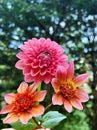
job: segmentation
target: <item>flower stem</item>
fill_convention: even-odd
[[[41,83],[38,85],[38,89],[37,90],[38,92],[41,91]]]
[[[45,111],[53,105],[51,102],[48,106],[47,104],[47,108],[46,106]]]
[[[39,124],[35,117],[32,117],[32,118],[38,127],[41,128],[41,124]]]

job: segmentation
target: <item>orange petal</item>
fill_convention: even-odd
[[[27,91],[28,85],[26,82],[22,82],[19,86],[18,90],[17,88],[18,93],[25,93],[23,92]]]
[[[79,88],[78,88],[76,93],[75,93],[78,98],[79,98],[80,102],[87,102],[89,99],[89,97],[88,93],[87,93],[83,90]]]
[[[72,106],[69,100],[64,99],[64,107],[66,110],[67,111],[70,113],[72,112]]]
[[[30,118],[31,119],[32,118],[32,114],[30,113],[24,112],[26,113],[22,113],[19,117],[20,121],[24,124],[27,124]]]
[[[73,97],[70,101],[73,107],[78,108],[76,109],[82,110],[83,108],[82,104],[81,103],[78,99],[74,98]]]
[[[53,78],[51,83],[53,88],[54,88],[55,93],[59,92],[60,90],[60,81],[58,79],[54,78]]]
[[[9,104],[12,104],[15,99],[15,95],[17,94],[11,93],[7,94],[4,96],[5,101]]]
[[[66,75],[67,71],[66,71],[65,67],[61,66],[58,66],[56,74],[56,78],[61,81],[67,80],[66,79]]]
[[[63,98],[61,94],[59,93],[57,93],[53,95],[52,99],[53,105],[62,105],[63,103],[63,99],[62,101]]]
[[[42,115],[44,112],[44,107],[42,105],[38,104],[38,105],[32,107],[31,114],[32,112],[33,117],[36,117]]]
[[[74,75],[74,63],[75,62],[71,61],[67,70],[67,79],[72,79]]]
[[[33,96],[33,101],[43,101],[47,93],[47,91],[45,90],[38,92]]]
[[[18,115],[13,113],[9,113],[5,119],[3,121],[4,124],[9,123],[9,124],[12,123],[16,122],[18,119]]]
[[[13,103],[12,105],[8,105],[4,106],[0,112],[0,114],[5,114],[11,112],[13,108]]]
[[[86,74],[82,74],[78,76],[75,78],[74,79],[74,83],[77,85],[75,86],[80,86],[84,84],[87,80],[89,78],[89,74],[85,73]]]

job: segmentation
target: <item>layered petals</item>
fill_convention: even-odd
[[[67,67],[67,62],[66,62],[68,58],[67,55],[64,54],[64,50],[59,44],[55,42],[50,40],[51,39],[39,38],[41,39],[32,38],[32,39],[27,41],[20,47],[21,51],[16,55],[19,59],[16,64],[15,67],[22,70],[23,71],[24,79],[27,82],[33,82],[39,83],[43,81],[47,84],[55,77],[57,67],[60,65],[61,66]]]
[[[64,108],[70,113],[72,111],[72,107],[77,108],[75,109],[82,110],[83,108],[82,103],[85,102],[87,102],[89,100],[89,96],[88,95],[85,91],[78,87],[84,84],[87,80],[89,76],[87,73],[79,75],[80,76],[74,77],[74,62],[72,61],[71,60],[70,64],[69,64],[67,69],[62,66],[59,66],[56,72],[56,74],[55,78],[52,79],[52,82],[51,82],[54,89],[55,93],[52,97],[53,106],[54,105],[60,105],[64,104]]]
[[[35,117],[43,114],[44,112],[44,107],[38,103],[42,101],[43,101],[45,97],[47,92],[45,91],[47,90],[45,90],[38,92],[35,90],[39,87],[38,86],[37,84],[31,84],[29,87],[27,83],[23,82],[19,85],[19,88],[17,90],[18,93],[15,94],[13,93],[5,95],[5,100],[7,101],[8,105],[4,106],[0,112],[0,114],[4,114],[8,113],[7,117],[5,118],[3,122],[6,123],[13,123],[17,121],[18,120],[20,120],[21,123],[26,124],[28,123],[29,119],[32,119],[30,118]]]

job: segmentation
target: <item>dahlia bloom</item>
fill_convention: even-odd
[[[19,61],[15,64],[16,68],[23,70],[24,80],[27,82],[32,82],[32,81],[36,82],[40,83],[38,82],[44,81],[46,84],[50,82],[53,77],[55,76],[56,70],[59,65],[65,65],[63,66],[67,67],[67,62],[66,64],[67,59],[67,55],[63,54],[64,53],[64,49],[59,45],[56,42],[52,41],[49,39],[39,38],[41,39],[31,38],[33,39],[29,40],[23,44],[20,48],[22,51],[17,54],[17,56],[19,59]]]
[[[69,112],[73,111],[72,110],[72,106],[73,107],[77,109],[82,110],[83,108],[82,104],[80,103],[85,102],[87,102],[89,100],[89,96],[88,95],[85,91],[78,87],[79,86],[83,85],[84,82],[88,79],[89,75],[87,73],[79,75],[80,76],[74,77],[74,63],[72,62],[71,61],[67,69],[64,69],[66,68],[60,66],[60,68],[59,66],[56,73],[56,77],[53,79],[52,80],[52,85],[54,89],[55,93],[52,98],[52,101],[54,105],[60,105],[64,104],[64,108]]]
[[[7,117],[3,120],[3,123],[13,123],[17,121],[19,119],[23,124],[27,124],[30,118],[31,119],[32,117],[36,117],[43,114],[44,112],[44,107],[37,102],[39,102],[43,100],[45,98],[46,92],[45,90],[38,92],[34,91],[37,89],[37,86],[33,84],[28,87],[28,84],[24,82],[22,82],[17,90],[18,93],[16,94],[12,93],[6,94],[4,98],[8,105],[4,106],[0,112],[0,114],[4,114],[8,113]]]

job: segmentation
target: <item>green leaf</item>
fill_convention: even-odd
[[[36,127],[36,125],[33,121],[32,119],[28,124],[23,124],[20,122],[19,121],[15,123],[11,124],[14,129],[17,130],[31,130]]]
[[[51,111],[47,113],[43,116],[43,121],[42,125],[49,128],[52,128],[59,124],[60,122],[66,118],[66,116],[62,114],[57,111]]]

